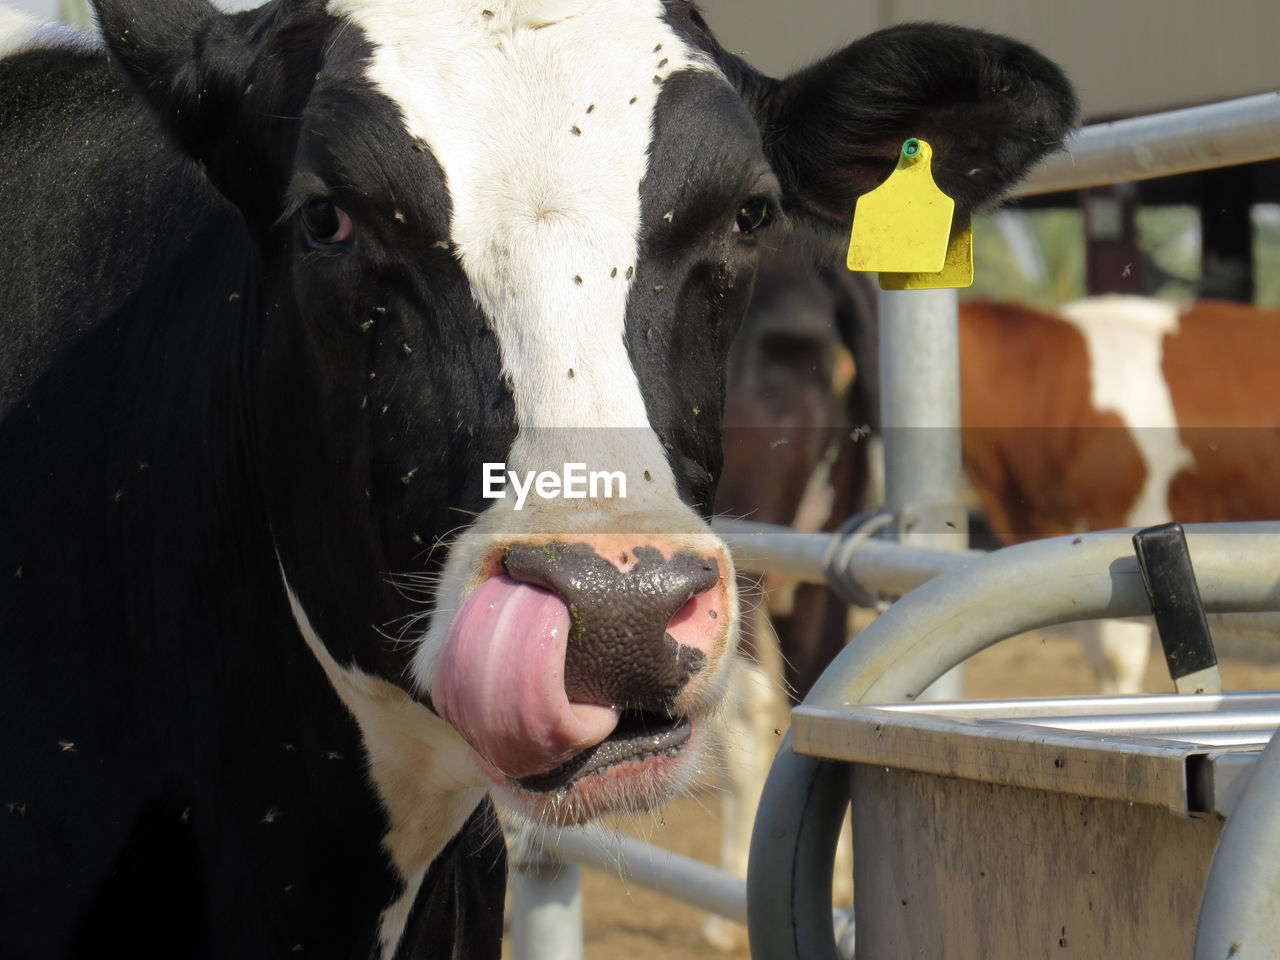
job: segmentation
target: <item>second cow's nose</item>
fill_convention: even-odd
[[[537,544],[512,544],[505,550],[504,565],[509,577],[554,591],[568,607],[571,623],[565,659],[564,685],[569,701],[667,713],[687,682],[707,664],[704,651],[678,642],[667,630],[673,618],[691,599],[716,587],[721,573],[716,559],[685,550],[666,557],[654,546],[636,546],[628,552],[634,565],[624,572],[586,543],[552,542]]]

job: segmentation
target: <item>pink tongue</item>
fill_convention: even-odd
[[[604,706],[570,703],[564,690],[563,671],[570,620],[566,605],[550,591],[495,575],[473,591],[455,617],[443,645],[430,694],[435,708],[483,758],[508,777],[520,778],[548,772],[585,749],[603,741],[618,724],[618,711]]]

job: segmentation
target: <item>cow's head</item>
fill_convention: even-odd
[[[492,781],[541,819],[560,823],[660,797],[696,767],[703,722],[716,703],[738,622],[730,558],[705,524],[719,468],[724,359],[751,288],[757,251],[793,223],[842,239],[857,196],[885,178],[907,136],[934,144],[936,178],[964,211],[989,201],[1062,139],[1076,112],[1061,72],[1023,45],[957,27],[907,26],[886,30],[783,82],[763,77],[717,46],[695,8],[681,0],[279,0],[250,13],[222,15],[204,0],[98,0],[106,42],[175,140],[242,215],[264,264],[255,408],[258,461],[280,563],[302,630],[349,680],[348,696],[386,697],[392,683],[452,724],[483,774],[450,772],[460,786]],[[519,506],[488,463],[525,478],[573,464],[586,497],[551,496],[548,479]],[[610,498],[588,478],[595,471],[625,476]]]

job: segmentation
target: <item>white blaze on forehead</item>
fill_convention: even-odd
[[[409,134],[424,141],[445,172],[452,206],[451,239],[478,302],[490,319],[512,384],[519,436],[507,462],[515,470],[541,469],[587,458],[591,469],[627,470],[634,485],[645,469],[669,495],[673,485],[661,442],[649,428],[642,394],[623,341],[626,309],[637,261],[641,218],[640,185],[646,171],[660,81],[681,68],[716,69],[665,24],[660,0],[542,0],[522,3],[505,0],[332,0],[329,10],[360,25],[374,48],[369,78],[401,108]]]
[[[1105,296],[1063,305],[1059,313],[1080,332],[1086,343],[1090,364],[1091,401],[1096,410],[1115,412],[1130,429],[1147,469],[1144,486],[1125,519],[1128,525],[1149,525],[1169,520],[1167,497],[1168,485],[1181,469],[1193,465],[1193,457],[1182,443],[1171,395],[1162,370],[1164,336],[1177,332],[1183,307],[1178,304],[1135,296]]]

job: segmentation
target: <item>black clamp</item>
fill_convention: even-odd
[[[1143,529],[1133,536],[1134,548],[1170,674],[1179,693],[1220,693],[1222,688],[1216,656],[1182,526],[1175,522]]]
[[[851,571],[853,556],[865,543],[896,522],[894,514],[884,511],[856,513],[838,527],[824,562],[824,570],[828,586],[842,599],[851,605],[882,611],[887,605],[883,599],[866,588],[855,579]]]

